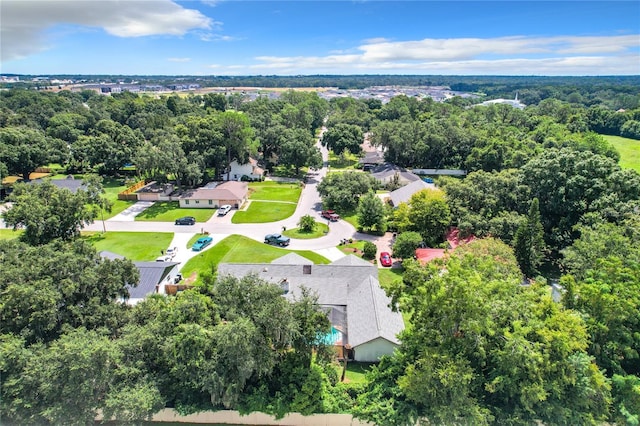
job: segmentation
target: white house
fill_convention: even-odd
[[[233,180],[237,181],[241,180],[244,175],[250,180],[261,180],[264,175],[264,170],[258,166],[258,161],[250,157],[248,162],[245,164],[241,164],[236,160],[232,161],[229,167],[231,172],[223,174],[225,178],[229,176],[228,180]]]
[[[357,361],[370,362],[378,361],[382,355],[392,354],[399,343],[397,336],[405,327],[401,314],[391,309],[391,300],[380,286],[378,279],[378,267],[351,254],[329,264],[316,264],[292,252],[268,264],[237,264],[223,263],[218,266],[218,276],[231,275],[239,278],[252,274],[266,281],[287,286],[284,296],[291,301],[301,295],[302,287],[308,288],[318,296],[318,302],[326,311],[336,336],[332,337],[332,343],[345,349],[348,357]]]

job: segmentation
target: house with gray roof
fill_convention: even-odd
[[[241,207],[246,201],[248,197],[248,182],[227,181],[220,183],[210,183],[203,187],[186,191],[179,197],[179,204],[181,208],[218,208],[223,205],[230,205],[236,208]]]
[[[151,294],[165,294],[165,285],[175,283],[178,276],[178,262],[164,262],[155,261],[151,262],[133,262],[139,272],[139,282],[134,286],[127,283],[126,287],[130,296],[122,301],[133,306]],[[99,253],[103,258],[111,260],[120,259],[124,259],[123,256],[107,251],[103,251]]]
[[[393,182],[394,179],[398,179],[399,185],[404,185],[421,179],[419,176],[398,166],[389,163],[385,163],[372,169],[371,172],[372,176],[383,185]]]
[[[239,264],[223,263],[218,266],[218,276],[230,275],[239,278],[251,274],[265,281],[280,285],[283,289],[284,297],[292,301],[301,296],[303,287],[308,289],[318,297],[318,302],[326,311],[333,327],[340,335],[335,343],[347,349],[350,357],[357,361],[370,362],[378,361],[382,355],[390,355],[399,344],[397,336],[405,327],[401,314],[391,309],[391,300],[380,286],[378,279],[378,270],[376,266],[353,255],[346,256],[329,264],[315,264],[296,254],[289,254],[266,264]]]
[[[393,207],[397,207],[401,203],[405,203],[409,201],[412,195],[422,190],[427,189],[437,189],[433,183],[428,183],[422,180],[416,180],[402,187],[390,192],[388,196],[389,201]]]

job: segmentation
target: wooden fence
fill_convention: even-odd
[[[144,186],[145,186],[145,182],[146,181],[142,180],[127,188],[118,194],[118,199],[121,200],[133,201],[137,201],[137,194],[134,192],[136,191]]]

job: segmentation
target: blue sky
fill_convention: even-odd
[[[0,4],[0,73],[39,74],[251,75],[376,74],[493,75],[640,75],[640,1],[446,1],[272,1],[74,0],[3,0]]]

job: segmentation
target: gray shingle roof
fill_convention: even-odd
[[[292,252],[286,255],[272,261],[271,264],[279,264],[300,265],[305,264],[312,265],[313,263],[312,261],[304,257]]]
[[[404,202],[408,202],[412,195],[424,189],[436,189],[434,184],[425,182],[420,179],[412,182],[400,188],[389,193],[389,197],[396,208],[400,203]]]
[[[400,313],[391,311],[390,301],[379,284],[377,267],[352,255],[347,256],[327,265],[315,264],[311,265],[306,261],[295,264],[291,263],[294,258],[288,255],[267,264],[237,264],[223,263],[218,266],[218,274],[222,276],[229,275],[237,277],[253,274],[259,278],[276,284],[286,279],[289,284],[289,292],[285,297],[292,299],[301,297],[301,287],[306,287],[318,296],[318,303],[326,307],[345,306],[346,310],[347,327],[346,328],[347,342],[354,347],[377,338],[383,338],[393,343],[398,344],[396,335],[404,329],[404,324]],[[344,324],[335,324],[342,328]]]
[[[138,285],[134,287],[127,285],[127,288],[131,299],[138,299],[146,297],[147,295],[155,293],[157,285],[162,282],[174,267],[180,263],[175,262],[133,262],[139,271],[140,277]]]
[[[400,167],[389,163],[385,163],[372,169],[371,173],[373,177],[379,180],[383,180],[386,178],[394,176],[397,173],[403,180],[411,182],[421,180],[419,176]]]

